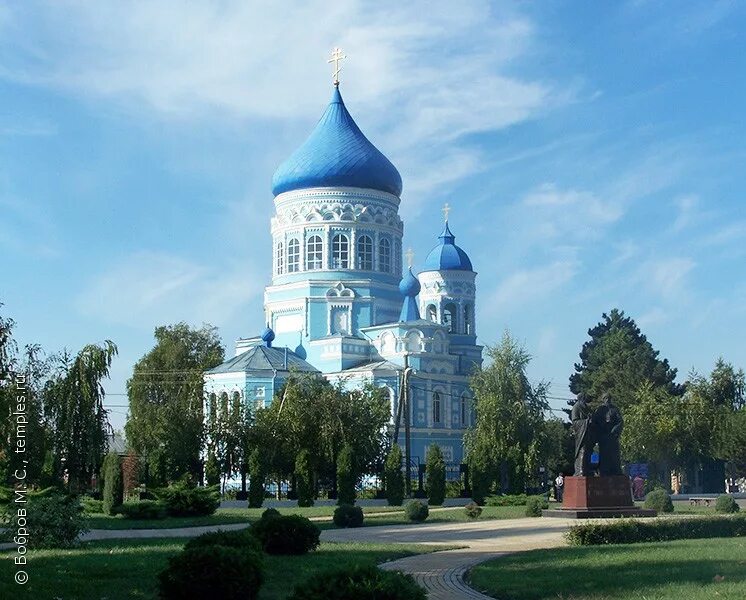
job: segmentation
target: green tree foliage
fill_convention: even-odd
[[[102,471],[104,480],[103,495],[103,509],[105,514],[112,515],[116,513],[116,508],[122,504],[123,500],[123,481],[120,457],[114,452],[110,452],[105,457]]]
[[[264,500],[264,494],[265,468],[263,462],[262,455],[259,448],[255,448],[251,453],[248,460],[249,481],[248,500],[248,504],[249,508],[260,508]]]
[[[481,446],[476,447],[469,452],[467,460],[471,490],[471,497],[479,506],[484,505],[485,501],[491,490],[495,475],[494,458],[488,455],[489,450],[486,444]]]
[[[357,479],[353,451],[351,446],[347,445],[342,448],[337,460],[337,470],[338,504],[351,505],[355,504],[355,486]]]
[[[402,453],[398,444],[394,444],[389,452],[385,462],[384,471],[384,478],[386,494],[389,506],[402,506],[404,495],[404,477],[402,471]]]
[[[102,345],[88,344],[73,359],[67,352],[55,358],[56,371],[53,377],[47,384],[44,391],[44,407],[52,434],[52,448],[54,459],[54,470],[59,480],[63,480],[63,474],[67,476],[70,491],[79,492],[88,486],[92,476],[100,471],[107,443],[107,438],[111,431],[106,411],[103,405],[105,393],[102,384],[103,379],[108,378],[112,360],[117,353],[116,345],[109,340]]]
[[[609,314],[603,313],[601,322],[587,331],[591,339],[584,344],[580,353],[580,362],[575,364],[574,372],[570,377],[570,390],[575,394],[584,393],[597,402],[605,392],[611,393],[615,403],[623,411],[634,402],[637,391],[643,383],[650,383],[654,388],[661,387],[671,395],[681,395],[684,389],[674,382],[677,371],[671,367],[666,359],[659,360],[659,354],[639,329],[632,318],[625,316],[624,312],[614,308]]]
[[[220,484],[221,476],[221,472],[220,465],[213,451],[208,451],[208,455],[205,464],[205,480],[208,486],[216,486]]]
[[[162,326],[155,329],[155,346],[135,364],[133,374],[127,384],[130,412],[125,429],[128,441],[146,464],[151,484],[161,485],[178,478],[187,473],[198,479],[200,471],[200,453],[204,439],[203,422],[203,372],[221,363],[224,359],[224,351],[215,328],[207,325],[195,330],[185,323],[170,326]]]
[[[298,502],[298,506],[303,507],[309,507],[314,505],[314,470],[312,464],[312,460],[309,450],[303,449],[298,454],[295,465],[295,474],[297,488]]]
[[[429,505],[433,506],[438,505],[442,505],[445,498],[446,486],[446,473],[445,464],[442,452],[438,444],[431,444],[428,448],[426,456],[426,491]]]
[[[575,450],[574,439],[570,423],[553,417],[546,420],[544,428],[545,432],[541,463],[546,467],[550,475],[555,476],[559,473],[572,474],[574,470],[574,454]]]
[[[471,386],[475,394],[476,425],[465,433],[465,443],[468,457],[475,453],[480,463],[480,469],[490,481],[497,479],[501,491],[508,493],[524,492],[527,485],[536,485],[542,448],[544,444],[545,412],[549,407],[546,400],[547,384],[541,383],[533,387],[525,373],[531,357],[506,331],[500,345],[485,348],[491,364],[475,373],[471,380]]]

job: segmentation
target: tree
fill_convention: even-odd
[[[471,489],[471,497],[479,506],[483,505],[488,494],[495,479],[496,468],[494,459],[487,454],[487,450],[486,445],[476,447],[469,452],[467,459]]]
[[[536,483],[544,425],[544,413],[549,407],[546,400],[547,384],[543,382],[534,387],[528,380],[526,369],[530,361],[530,355],[506,332],[499,346],[488,346],[486,350],[491,363],[473,375],[471,385],[475,395],[474,409],[476,416],[475,426],[465,433],[466,456],[476,453],[485,470],[485,475],[499,478],[499,487],[503,492],[522,493],[529,484]]]
[[[593,400],[599,401],[603,393],[610,392],[615,403],[624,413],[626,408],[634,402],[636,392],[644,382],[649,382],[655,387],[661,387],[670,394],[679,396],[685,391],[683,387],[675,383],[677,371],[671,367],[666,359],[660,360],[659,355],[631,318],[626,316],[623,311],[614,308],[608,315],[604,312],[601,322],[587,331],[591,339],[585,342],[580,353],[580,362],[574,365],[575,372],[570,376],[570,390],[575,394],[584,393]]]
[[[542,448],[542,455],[541,462],[547,469],[548,473],[554,476],[559,473],[572,474],[574,469],[574,459],[575,445],[570,423],[553,417],[546,420],[544,426],[544,444]]]
[[[296,459],[295,470],[295,474],[297,489],[299,507],[309,507],[314,505],[314,487],[313,468],[311,462],[311,456],[308,450],[304,449],[299,452]]]
[[[387,498],[389,506],[402,506],[404,495],[404,477],[402,471],[402,453],[398,444],[393,444],[385,462],[384,473],[384,479]]]
[[[427,477],[426,484],[426,490],[429,505],[442,505],[445,498],[446,486],[446,475],[445,464],[442,452],[438,444],[431,444],[428,448],[426,456],[426,473]]]
[[[213,451],[208,451],[208,454],[204,469],[205,479],[208,486],[217,486],[220,484],[221,472],[220,465]]]
[[[128,441],[145,463],[151,484],[162,485],[188,474],[199,480],[201,468],[200,456],[204,439],[203,420],[203,372],[224,362],[224,351],[216,329],[206,324],[195,330],[184,322],[174,325],[156,327],[154,334],[156,345],[135,364],[132,376],[127,383],[130,410],[125,428]]]
[[[123,500],[123,481],[120,457],[114,452],[110,452],[105,456],[102,472],[104,481],[103,496],[103,509],[105,514],[112,515],[116,513],[116,508],[122,504]]]
[[[260,508],[264,500],[264,484],[265,476],[262,455],[259,448],[255,448],[251,453],[248,460],[249,483],[248,502],[249,508]]]
[[[66,352],[55,358],[57,369],[55,376],[46,384],[44,392],[44,409],[51,426],[53,454],[55,458],[55,473],[60,481],[66,474],[70,490],[75,493],[80,492],[89,484],[93,475],[99,472],[106,449],[108,435],[112,432],[103,403],[105,394],[101,381],[108,377],[113,357],[117,354],[116,344],[107,340],[102,346],[91,344],[84,347],[74,359]]]
[[[352,446],[346,445],[342,449],[337,458],[337,474],[338,496],[338,504],[344,504],[353,505],[355,502],[355,486],[357,479]]]
[[[126,500],[133,496],[140,483],[139,460],[136,454],[129,450],[122,462],[123,495]],[[136,500],[140,500],[137,496]]]

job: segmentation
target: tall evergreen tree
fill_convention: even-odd
[[[442,452],[438,444],[431,444],[427,450],[426,459],[426,491],[428,498],[428,503],[433,506],[442,505],[445,498],[446,488],[446,475],[445,464]]]
[[[384,479],[388,504],[392,506],[401,506],[404,498],[404,476],[402,472],[402,453],[398,444],[393,444],[389,452],[385,462]]]
[[[680,396],[684,392],[684,387],[675,383],[677,371],[669,365],[667,359],[659,360],[659,354],[636,325],[632,318],[625,316],[624,312],[614,308],[609,314],[603,313],[601,322],[587,331],[591,339],[585,342],[580,353],[580,362],[574,365],[575,372],[570,376],[570,389],[573,394],[585,393],[593,400],[599,400],[605,392],[611,393],[615,403],[623,410],[635,401],[635,395],[642,384],[648,382],[654,387],[662,387],[670,394]],[[574,400],[567,403],[572,405]]]
[[[164,484],[187,474],[198,480],[200,472],[200,455],[204,439],[203,422],[203,372],[221,363],[224,359],[224,351],[216,329],[208,325],[195,330],[184,322],[169,326],[160,326],[155,329],[156,345],[135,364],[133,374],[127,384],[130,410],[125,428],[128,441],[145,463],[151,483]]]

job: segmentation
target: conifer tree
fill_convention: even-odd
[[[390,506],[402,506],[404,495],[404,477],[402,471],[402,453],[398,444],[394,444],[391,449],[385,461],[384,474],[384,479],[387,499]]]
[[[446,475],[445,464],[439,444],[433,444],[428,447],[426,458],[426,489],[429,506],[442,505],[445,498],[446,484]]]
[[[338,497],[338,504],[344,504],[353,505],[355,502],[355,484],[357,479],[354,466],[354,456],[351,446],[346,445],[341,450],[337,460],[337,475]]]

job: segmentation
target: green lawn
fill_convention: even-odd
[[[157,598],[157,574],[165,567],[168,558],[182,549],[185,539],[151,539],[90,542],[71,550],[38,550],[29,552],[26,570],[30,581],[23,587],[22,596],[42,600],[57,598],[68,600],[124,600]],[[435,551],[442,548],[410,544],[344,544],[322,543],[318,551],[302,556],[266,556],[266,577],[260,596],[261,600],[273,600],[285,598],[295,585],[319,570],[346,565],[367,563],[374,564],[410,555]],[[21,588],[13,582],[14,563],[0,554],[0,598],[20,597]]]
[[[671,542],[555,549],[520,553],[493,560],[476,567],[469,574],[470,584],[475,588],[502,600],[543,600],[563,598],[577,600],[698,600],[702,599],[741,600],[746,597],[746,538],[720,538],[701,540],[684,540]]]
[[[298,514],[309,518],[314,517],[332,517],[336,506],[314,506],[312,507],[283,507],[278,509],[281,514]],[[401,511],[403,507],[389,506],[374,506],[370,507],[363,507],[363,511],[365,515],[376,513],[383,513],[395,511]],[[259,518],[266,508],[261,508],[257,509],[247,509],[243,511],[253,519]]]
[[[169,517],[162,519],[125,519],[122,515],[111,516],[100,514],[88,515],[88,529],[120,530],[125,529],[158,529],[218,525],[238,523],[247,523],[255,519],[250,516],[247,509],[227,508],[219,508],[214,515],[198,517]]]

